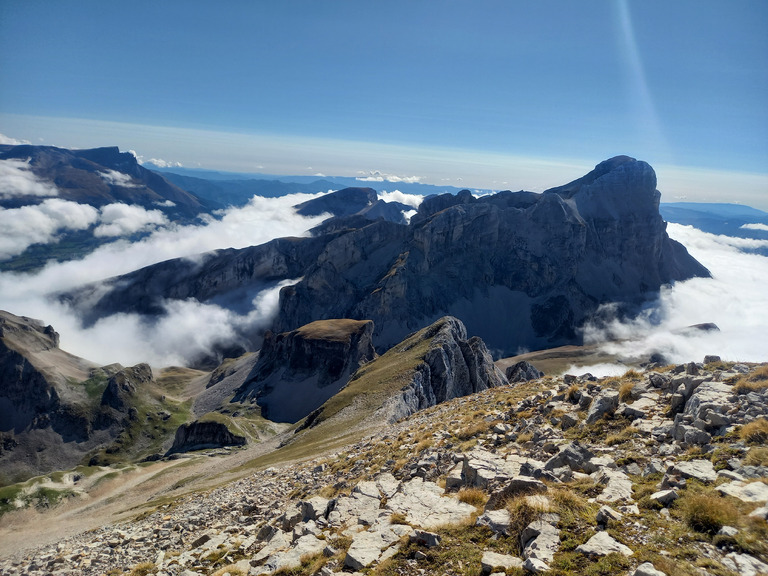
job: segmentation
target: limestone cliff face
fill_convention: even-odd
[[[44,327],[31,319],[20,317],[0,311],[0,432],[13,430],[20,432],[33,426],[40,415],[56,411],[61,405],[59,395],[55,387],[55,378],[51,378],[42,372],[41,368],[33,363],[32,356],[58,348],[58,335],[50,326]]]
[[[219,298],[230,301],[222,304],[248,306],[255,293],[282,280],[300,277],[305,269],[315,262],[320,253],[336,235],[330,234],[317,238],[280,238],[258,246],[241,249],[226,249],[204,254],[195,259],[179,258],[152,265],[98,284],[85,286],[69,293],[61,295],[61,299],[71,304],[78,310],[85,325],[91,325],[100,318],[120,312],[159,315],[164,313],[163,301],[167,299],[181,299],[194,298],[200,301],[207,301]]]
[[[403,418],[417,411],[451,399],[507,384],[506,378],[494,364],[491,356],[483,341],[477,337],[467,338],[466,328],[458,319],[445,316],[426,330],[423,336],[424,340],[431,340],[422,362],[418,364],[409,384],[385,405],[383,412],[393,421]]]
[[[360,365],[373,359],[375,354],[371,338],[374,327],[372,322],[341,319],[317,321],[290,332],[278,334],[267,332],[258,360],[251,373],[234,397],[235,401],[254,401],[258,403],[265,417],[278,422],[295,422],[306,416],[341,389],[346,383],[350,376]]]

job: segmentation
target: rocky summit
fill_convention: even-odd
[[[670,239],[660,213],[655,171],[646,163],[622,155],[600,163],[593,171],[576,181],[541,193],[507,192],[476,198],[468,191],[426,198],[407,224],[384,218],[371,219],[339,210],[335,195],[343,194],[356,210],[375,201],[367,189],[346,189],[298,207],[311,213],[336,210],[341,215],[320,225],[312,238],[277,240],[260,247],[203,256],[199,261],[177,260],[158,264],[66,296],[89,322],[120,312],[162,313],[164,300],[187,297],[237,308],[249,303],[254,292],[282,281],[296,280],[281,290],[278,314],[270,329],[276,333],[288,332],[316,320],[331,318],[372,319],[377,350],[384,351],[411,333],[447,314],[459,318],[471,333],[481,337],[496,357],[513,354],[519,349],[541,349],[580,342],[579,327],[604,303],[618,304],[617,311],[626,311],[656,295],[663,284],[709,274],[680,244]]]
[[[298,575],[371,574],[375,575],[596,574],[638,576],[754,576],[768,572],[768,366],[714,361],[628,372],[623,377],[559,376],[494,387],[433,406],[352,443],[324,453],[286,454],[285,460],[256,458],[242,479],[202,492],[194,491],[169,497],[166,488],[137,508],[132,519],[61,537],[55,527],[38,529],[36,538],[23,540],[24,518],[9,513],[0,529],[1,571],[7,576],[131,574],[176,576],[289,574]],[[214,453],[223,466],[229,456]]]

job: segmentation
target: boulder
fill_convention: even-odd
[[[560,531],[554,526],[548,522],[543,520],[536,520],[528,525],[520,534],[520,541],[524,558],[534,558],[550,564],[554,555],[558,550],[560,546]]]
[[[582,446],[576,441],[561,447],[560,452],[548,460],[543,467],[547,470],[553,470],[567,465],[571,470],[586,473],[592,473],[598,470],[598,467],[590,461],[595,455],[586,448]]]
[[[511,522],[511,517],[509,511],[505,509],[501,509],[497,510],[488,510],[478,517],[476,524],[478,526],[488,526],[493,532],[504,535],[508,535]]]
[[[717,475],[711,462],[712,461],[699,459],[700,460],[681,461],[674,464],[667,473],[680,475],[683,479],[693,478],[705,483],[711,483],[716,481]]]
[[[589,556],[604,556],[613,553],[619,553],[625,556],[630,556],[634,553],[630,548],[620,543],[613,538],[606,532],[598,532],[585,543],[576,547],[576,551]]]
[[[428,529],[447,524],[456,524],[469,518],[476,510],[474,506],[459,501],[453,496],[443,496],[443,489],[435,483],[426,481],[420,478],[415,478],[407,482],[403,483],[400,491],[387,501],[386,508],[394,512],[404,514],[410,525]]]
[[[605,390],[598,395],[592,402],[584,422],[587,424],[591,424],[602,418],[605,414],[615,410],[618,406],[619,400],[619,395],[618,391],[612,390]]]
[[[489,574],[497,570],[506,571],[510,569],[523,567],[523,560],[517,557],[509,555],[497,553],[490,551],[485,551],[482,556],[481,561],[482,574]]]
[[[505,376],[510,383],[523,382],[540,378],[544,376],[544,373],[535,368],[534,366],[526,361],[520,361],[513,365],[508,367],[505,372]]]
[[[645,562],[637,567],[631,576],[667,576],[667,574],[659,570],[657,570],[651,562]]]

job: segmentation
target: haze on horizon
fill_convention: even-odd
[[[664,201],[736,202],[768,210],[768,36],[768,4],[755,0],[734,3],[718,0],[572,2],[555,0],[533,3],[490,1],[436,4],[398,1],[381,4],[351,2],[205,3],[137,1],[126,5],[85,0],[67,4],[36,1],[0,3],[0,131],[9,141],[82,148],[113,145],[163,163],[231,171],[282,174],[372,177],[475,188],[543,190],[581,176],[603,159],[623,153],[648,161],[656,169]]]

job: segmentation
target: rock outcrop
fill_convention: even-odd
[[[302,279],[281,290],[279,312],[271,328],[275,333],[288,332],[316,320],[328,318],[371,319],[375,325],[374,337],[380,352],[387,349],[408,335],[446,314],[458,317],[498,355],[513,355],[519,348],[536,349],[581,342],[578,329],[603,303],[619,303],[618,312],[627,312],[657,293],[663,284],[709,274],[681,245],[669,238],[660,211],[655,172],[648,164],[622,155],[603,162],[583,178],[540,194],[521,191],[476,198],[468,191],[426,198],[408,225],[386,220],[371,221],[358,212],[332,220],[317,229],[312,239],[291,240],[296,249],[288,260],[282,250],[288,240],[210,257],[195,265],[179,261],[159,264],[106,283],[89,321],[117,312],[157,310],[148,304],[167,298],[193,298],[235,306],[264,285],[264,280]],[[238,267],[246,254],[263,254],[260,267]],[[349,210],[374,200],[365,189],[351,189],[350,195],[361,198]],[[303,208],[323,211],[323,196]]]
[[[496,366],[484,342],[478,337],[467,338],[467,331],[461,321],[453,317],[445,317],[436,322],[423,331],[421,339],[429,342],[421,361],[415,368],[409,384],[402,389],[401,393],[387,402],[384,412],[389,414],[391,421],[403,418],[419,410],[459,397],[506,384],[507,380]],[[418,346],[420,342],[414,342],[411,346]]]
[[[669,239],[658,211],[659,199],[654,171],[648,164],[626,157],[618,157],[602,163],[586,177],[542,194],[504,192],[477,200],[467,191],[425,199],[407,228],[380,222],[351,232],[329,243],[320,258],[297,285],[283,291],[276,327],[282,331],[325,314],[342,317],[369,318],[376,322],[376,343],[386,349],[408,333],[447,313],[457,316],[492,349],[511,352],[520,347],[539,348],[580,341],[576,329],[603,302],[621,302],[629,305],[638,303],[667,283],[709,273],[679,244]],[[510,310],[510,315],[496,313],[500,309]]]
[[[152,370],[148,364],[140,364],[133,367],[122,369],[109,378],[108,382],[101,399],[101,405],[110,407],[122,412],[126,412],[131,406],[131,399],[135,396],[138,389],[144,384],[150,382],[153,378]]]
[[[261,407],[263,416],[277,422],[296,422],[316,409],[340,390],[360,365],[374,359],[375,353],[371,338],[374,326],[372,322],[341,319],[316,321],[290,332],[280,334],[266,333],[258,361],[251,373],[235,395],[234,401],[256,401]]]
[[[166,455],[177,453],[210,448],[217,448],[227,446],[243,446],[246,442],[246,438],[232,433],[224,423],[213,421],[196,421],[191,423],[181,425],[176,432],[173,444]]]

